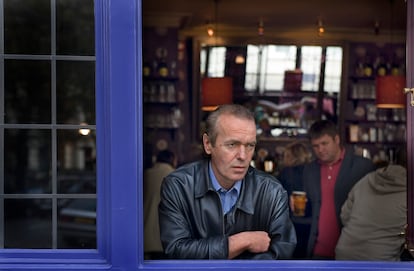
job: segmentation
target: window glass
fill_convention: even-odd
[[[207,76],[210,77],[223,77],[225,74],[225,67],[226,51],[226,47],[212,47],[211,49],[210,47],[209,63],[208,68],[208,72]]]
[[[4,0],[4,45],[5,53],[12,54],[50,54],[51,50],[51,19],[50,0]]]
[[[319,88],[319,84],[321,76],[321,64],[323,59],[321,46],[304,46],[300,47],[301,56],[297,56],[297,46],[292,46],[270,45],[263,46],[247,45],[247,53],[245,79],[245,84],[244,86],[246,91],[257,91],[260,93],[267,91],[282,90],[284,82],[284,72],[288,70],[294,70],[296,67],[297,58],[300,57],[300,68],[303,73],[301,89],[307,91],[317,91]],[[324,90],[330,92],[339,92],[340,88],[342,69],[342,47],[328,46],[326,50],[326,63],[324,75]]]
[[[58,248],[96,248],[96,199],[89,199],[83,198],[81,199],[74,199],[60,200],[61,206],[58,217]]]
[[[301,67],[300,67],[303,72],[302,83],[302,90],[317,91],[319,88],[320,73],[322,56],[322,47],[318,46],[302,46],[301,49]]]
[[[74,124],[95,124],[95,105],[94,62],[78,61],[57,61],[57,92],[56,96],[57,102],[57,123]]]
[[[0,72],[3,72],[4,84],[0,85],[0,112],[4,113],[0,119],[0,145],[4,150],[0,165],[0,248],[96,248],[96,141],[94,27],[94,4],[92,0],[4,0],[4,14],[5,52],[0,52]]]
[[[11,60],[7,59],[4,64],[5,88],[4,92],[5,98],[5,123],[51,123],[51,93],[50,62],[40,60]]]
[[[96,140],[95,131],[85,128],[81,129],[75,130],[58,130],[57,133],[58,163],[57,180],[57,189],[58,193],[73,194],[85,193],[90,194],[96,194],[96,148],[95,144]]]
[[[328,92],[334,92],[338,93],[340,91],[341,83],[342,67],[342,63],[343,51],[341,47],[327,47],[326,54],[325,78],[324,85],[324,90]]]
[[[296,46],[288,46],[270,45],[264,47],[261,62],[262,63],[261,72],[260,89],[267,90],[283,90],[284,75],[286,70],[291,70],[295,69],[296,57]]]
[[[35,198],[31,199],[13,198],[8,198],[4,200],[4,248],[52,248],[52,203],[51,199],[45,199]]]
[[[51,134],[49,130],[29,129],[6,129],[4,133],[4,192],[7,194],[42,194],[51,193]]]
[[[246,75],[245,86],[246,90],[257,90],[261,93],[267,90],[277,90],[279,91],[283,89],[284,73],[287,70],[291,70],[295,69],[296,57],[296,46],[289,46],[273,45],[259,46],[247,45]]]
[[[249,45],[248,44],[247,49],[246,67],[245,78],[245,89],[248,91],[255,90],[258,88],[258,84],[257,80],[260,72],[259,67],[259,59],[260,57],[259,52],[261,51],[259,46]]]
[[[201,77],[204,77],[206,70],[206,64],[207,58],[206,54],[207,54],[206,50],[207,50],[206,48],[202,48],[200,52],[200,71]]]
[[[93,0],[56,0],[56,14],[57,32],[56,30],[57,41],[56,48],[57,54],[68,55],[94,55],[94,50],[95,46],[94,39],[94,27]]]

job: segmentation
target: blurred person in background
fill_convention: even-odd
[[[342,206],[346,199],[349,192],[355,184],[364,176],[375,169],[373,162],[366,158],[357,155],[351,150],[346,150],[341,144],[339,133],[335,123],[329,120],[321,120],[313,123],[308,131],[310,142],[316,159],[310,163],[306,164],[303,169],[303,182],[305,191],[310,205],[311,217],[311,225],[308,243],[307,254],[308,258],[323,260],[331,260],[335,259],[335,248],[341,231],[342,225],[340,218],[340,214]]]
[[[177,159],[175,153],[169,150],[162,150],[157,155],[156,160],[153,166],[145,170],[143,184],[144,208],[144,255],[145,259],[160,259],[165,258],[160,239],[158,212],[158,207],[160,200],[160,189],[163,179],[175,169],[177,164]]]
[[[343,226],[336,248],[336,260],[359,260],[382,261],[400,261],[405,242],[405,230],[407,223],[407,185],[406,154],[405,150],[397,153],[396,160],[396,164],[390,164],[366,175],[352,188],[341,210],[341,219]]]
[[[303,178],[302,176],[303,172],[304,164],[310,163],[313,159],[312,153],[308,146],[302,141],[294,141],[286,146],[283,155],[283,167],[278,178],[287,191],[289,196],[292,194],[292,191],[304,191]],[[295,227],[297,238],[297,245],[292,258],[299,259],[306,258],[306,251],[310,228],[310,219],[309,214],[310,208],[307,206],[304,217],[298,217],[293,215],[293,212],[290,212],[292,221]]]

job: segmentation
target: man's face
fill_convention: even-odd
[[[203,135],[203,143],[206,153],[211,155],[212,169],[221,186],[227,189],[232,187],[235,182],[244,178],[253,156],[256,143],[256,126],[254,121],[240,119],[234,116],[225,114],[220,116],[217,125],[218,133],[214,147],[207,135]]]
[[[337,161],[339,159],[341,151],[339,136],[337,134],[334,138],[330,136],[326,134],[318,138],[314,139],[311,140],[311,144],[315,154],[320,161],[325,164],[330,164]]]

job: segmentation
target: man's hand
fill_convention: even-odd
[[[270,244],[271,240],[267,232],[261,231],[247,231],[245,232],[241,232],[237,234],[233,235],[229,237],[229,259],[235,258],[246,250],[253,253],[262,253],[268,251]]]

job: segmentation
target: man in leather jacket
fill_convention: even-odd
[[[165,253],[169,258],[180,259],[283,259],[290,258],[296,245],[296,233],[289,217],[288,196],[281,184],[272,176],[250,166],[256,143],[256,127],[253,114],[245,107],[238,105],[222,105],[208,116],[206,127],[206,131],[203,135],[204,150],[210,158],[182,166],[165,178],[161,188],[161,201],[159,207],[159,218],[161,239]]]

